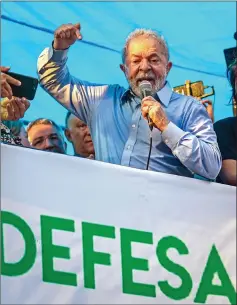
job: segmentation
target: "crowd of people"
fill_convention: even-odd
[[[5,73],[10,69],[1,66],[1,97],[4,98],[1,103],[1,142],[31,147],[40,150],[66,154],[67,150],[66,138],[72,144],[75,156],[85,158],[142,169],[146,168],[147,161],[150,144],[150,132],[153,142],[150,157],[149,170],[189,177],[200,176],[209,180],[236,186],[236,160],[237,152],[236,117],[227,118],[213,124],[214,119],[210,101],[199,101],[191,96],[181,95],[173,91],[166,78],[172,66],[169,55],[169,49],[163,37],[151,30],[139,29],[131,33],[127,39],[122,54],[122,63],[120,67],[126,78],[129,85],[128,89],[115,85],[96,84],[83,81],[71,75],[67,65],[67,60],[69,49],[78,39],[82,39],[79,25],[66,24],[56,29],[52,45],[41,53],[38,60],[38,73],[41,87],[68,110],[65,120],[65,126],[64,130],[54,122],[46,118],[40,118],[29,123],[25,131],[21,120],[30,105],[26,99],[12,96],[11,84],[21,86],[19,82]],[[236,58],[229,67],[227,76],[233,91],[233,99],[237,99],[236,90]],[[140,86],[144,80],[151,84],[152,91],[149,96],[143,97]]]

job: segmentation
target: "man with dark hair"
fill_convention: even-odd
[[[41,118],[38,119],[30,123],[29,124],[26,131],[27,131],[27,135],[29,143],[30,143],[31,147],[41,150],[45,151],[61,153],[62,154],[66,154],[66,142],[65,142],[61,128],[54,122],[52,120]]]
[[[74,155],[80,157],[92,159],[94,159],[94,157],[95,153],[93,144],[88,126],[82,121],[74,115],[72,113],[68,112],[66,116],[65,123],[65,135],[68,141],[72,143],[74,151]]]
[[[237,118],[235,115],[234,117],[230,117],[217,121],[214,125],[214,129],[216,133],[219,146],[222,156],[222,167],[219,175],[216,182],[218,182],[235,186],[237,185],[236,169],[237,163],[236,164],[237,156]],[[237,103],[237,95],[236,91],[237,83],[237,69],[236,58],[229,66],[227,72],[227,76],[231,86],[232,90],[232,97],[233,103]]]

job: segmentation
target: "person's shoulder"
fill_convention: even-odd
[[[96,88],[97,92],[99,91],[100,93],[103,92],[102,96],[101,96],[103,100],[105,97],[118,96],[122,96],[127,90],[123,87],[117,84],[109,84],[95,83],[88,81],[84,80],[80,80],[80,84],[82,84],[85,86],[92,87]]]
[[[99,90],[99,96],[98,100],[103,103],[107,103],[109,101],[111,102],[118,101],[122,100],[123,96],[126,96],[126,93],[128,90],[118,84],[108,84],[104,85],[93,85],[96,87],[97,93]]]
[[[231,126],[235,126],[237,123],[237,117],[228,117],[217,121],[214,123],[214,127],[218,127],[218,128],[222,127],[221,128],[229,126],[229,127]]]
[[[115,93],[117,97],[122,97],[128,90],[118,84],[111,84],[109,85],[108,86],[108,91],[112,94],[114,95]]]
[[[223,137],[224,137],[227,135],[233,135],[236,133],[237,117],[229,117],[222,119],[216,122],[215,122],[213,126],[216,133],[218,137],[218,138]]]
[[[193,112],[194,110],[196,111],[198,110],[203,111],[203,107],[205,109],[199,100],[192,96],[183,95],[176,92],[173,92],[172,95],[172,101],[173,101],[181,106],[186,113]]]
[[[196,97],[190,96],[189,96],[178,93],[174,91],[172,93],[172,100],[179,100],[178,102],[186,104],[195,106],[199,106],[201,105],[200,101],[195,98]]]
[[[109,87],[114,90],[117,91],[125,92],[126,90],[124,87],[118,84],[109,84]]]

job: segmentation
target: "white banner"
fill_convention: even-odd
[[[233,187],[165,174],[144,171],[72,157],[17,147],[1,145],[1,189],[2,215],[1,304],[197,304],[236,304],[236,189]]]

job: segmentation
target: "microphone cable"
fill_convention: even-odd
[[[149,147],[149,151],[147,161],[146,170],[149,170],[149,166],[151,154],[152,146],[153,139],[152,138],[152,134],[153,126],[151,121],[148,115],[148,121],[150,132],[149,141],[150,139]]]

